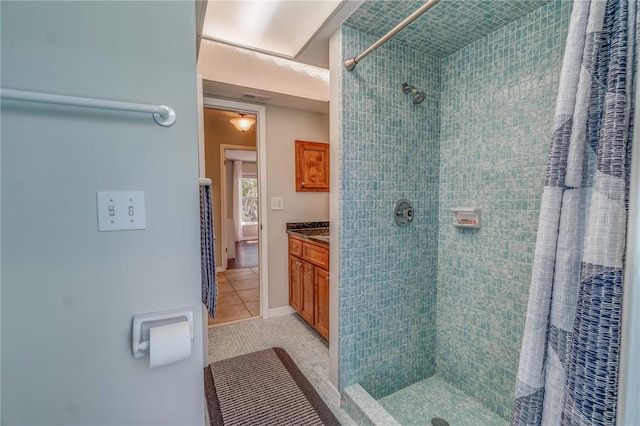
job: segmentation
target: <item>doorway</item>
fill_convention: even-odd
[[[223,252],[226,256],[226,270],[253,268],[258,268],[259,263],[258,254],[259,237],[258,232],[259,215],[258,192],[259,180],[257,170],[257,154],[255,147],[233,146],[224,144],[220,146],[222,192],[221,197],[222,210],[226,223],[225,232],[221,233]]]
[[[267,311],[266,288],[266,250],[260,250],[266,243],[262,237],[266,218],[261,200],[266,189],[265,173],[261,169],[258,145],[263,128],[261,124],[264,107],[208,98],[204,98],[204,145],[200,152],[205,160],[205,176],[212,180],[213,208],[216,260],[216,269],[218,280],[218,300],[215,319],[209,318],[209,326],[242,320],[265,315]],[[248,128],[236,128],[230,121],[241,116],[256,121]]]
[[[211,326],[260,316],[259,266],[258,249],[259,238],[258,231],[259,215],[258,194],[257,154],[255,146],[255,133],[243,134],[242,142],[253,143],[253,146],[220,144],[220,196],[221,210],[220,219],[221,223],[220,244],[222,252],[222,265],[224,271],[218,272],[218,301],[216,311],[216,319],[210,321]],[[216,112],[224,115],[223,126],[227,126],[228,114],[223,111]],[[228,135],[224,142],[233,140]],[[250,114],[244,117],[254,118]],[[231,136],[237,136],[234,131]]]

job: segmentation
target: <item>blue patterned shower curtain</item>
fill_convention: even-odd
[[[201,241],[201,269],[202,291],[202,301],[207,307],[210,316],[214,318],[217,300],[217,281],[215,263],[213,221],[212,206],[211,185],[200,185],[200,219]]]
[[[633,85],[636,72],[637,28],[637,0],[599,1],[575,0],[564,59],[545,183],[543,191],[531,285],[511,422],[512,425],[615,425],[618,381],[622,294],[625,257],[633,112]]]

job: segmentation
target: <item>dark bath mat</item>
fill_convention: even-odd
[[[212,363],[205,370],[205,390],[211,426],[231,426],[302,425],[306,426],[315,425],[340,425],[336,418],[284,349],[272,348]]]

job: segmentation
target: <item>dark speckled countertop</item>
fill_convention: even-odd
[[[329,222],[299,222],[295,223],[286,223],[286,232],[299,238],[306,239],[328,246],[330,242],[329,227]]]

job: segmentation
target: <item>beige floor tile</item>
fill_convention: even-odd
[[[245,306],[242,303],[237,305],[221,306],[219,305],[216,310],[216,320],[209,319],[209,325],[216,324],[248,318],[252,316]]]
[[[237,293],[241,300],[246,303],[247,302],[254,302],[259,301],[259,289],[255,288],[256,289],[242,290],[237,291]]]
[[[225,277],[224,273],[218,273],[217,275],[217,279],[219,283],[222,282],[228,282],[227,278]]]
[[[252,267],[249,269],[257,275],[259,275],[259,268],[257,267]]]
[[[224,293],[235,292],[234,287],[233,288],[229,282],[218,282],[218,292],[219,294]]]
[[[231,292],[227,293],[220,293],[218,296],[218,300],[217,305],[218,307],[223,306],[227,306],[231,305],[242,304],[242,300],[236,292]]]
[[[256,288],[259,288],[259,281],[256,277],[256,279],[254,279],[235,281],[231,282],[231,285],[233,289],[237,291],[240,290],[244,290]]]
[[[260,314],[260,310],[259,303],[258,301],[254,302],[244,302],[245,306],[248,310],[252,316],[257,316]]]
[[[257,275],[248,269],[246,270],[232,270],[225,272],[226,279],[230,282],[257,278]],[[242,271],[238,273],[237,271]]]

